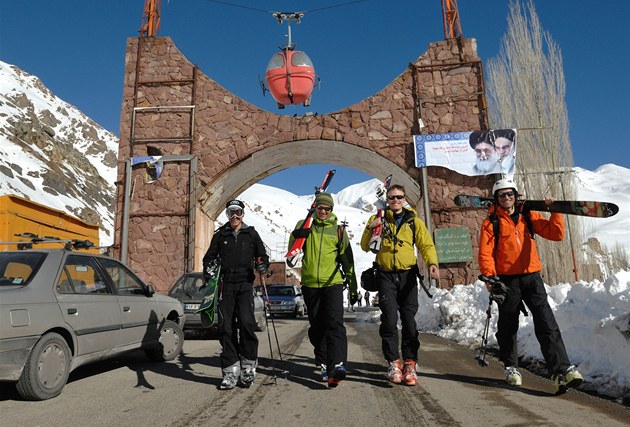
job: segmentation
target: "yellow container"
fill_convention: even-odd
[[[14,195],[0,196],[0,242],[31,242],[28,238],[15,236],[16,234],[31,233],[43,238],[50,237],[62,240],[89,240],[95,246],[99,246],[99,226],[95,224],[90,224],[83,221],[66,213]],[[63,248],[63,243],[47,242],[33,245],[34,248]],[[0,246],[0,251],[13,250],[17,249],[17,244],[4,244]],[[88,251],[98,253],[99,249],[92,249]]]

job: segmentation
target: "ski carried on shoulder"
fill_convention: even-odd
[[[517,206],[522,206],[524,210],[529,210],[560,213],[572,215],[584,216],[598,218],[607,218],[618,214],[619,208],[616,204],[608,202],[590,201],[555,201],[549,206],[546,205],[544,200],[516,200]],[[458,207],[483,208],[489,208],[494,202],[493,198],[470,195],[459,195],[454,198],[455,203]]]
[[[372,229],[370,239],[368,245],[371,252],[376,253],[380,250],[382,240],[383,222],[383,216],[386,205],[385,199],[392,180],[392,173],[385,178],[383,183],[383,187],[379,186],[377,193],[378,200],[377,202],[378,206],[376,218],[380,220],[380,224]]]
[[[305,237],[300,237],[295,239],[291,247],[285,256],[288,265],[292,268],[296,264],[299,256],[302,252],[302,249],[306,239]],[[315,187],[315,198],[320,193],[326,191],[335,174],[336,170],[328,170],[322,183],[319,187]],[[310,229],[313,222],[313,214],[316,208],[316,202],[314,199],[310,209],[309,207],[308,213],[301,228],[302,229],[306,230]]]

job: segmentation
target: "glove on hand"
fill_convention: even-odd
[[[204,265],[202,272],[204,284],[205,284],[210,281],[213,277],[214,276],[213,274],[212,267],[211,269],[210,265]]]
[[[255,268],[258,273],[263,274],[267,273],[269,267],[264,261],[260,260],[255,263]]]
[[[509,291],[506,285],[499,281],[495,281],[497,282],[492,283],[491,288],[491,296],[490,294],[491,299],[495,301],[499,306],[503,303],[508,295]]]
[[[306,229],[302,228],[301,228],[294,230],[292,233],[293,237],[297,239],[298,238],[307,238],[309,235],[311,231],[310,228]]]

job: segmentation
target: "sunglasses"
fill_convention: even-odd
[[[392,196],[387,196],[387,199],[390,200],[395,200],[393,199],[401,200],[405,198],[405,195],[390,195]]]
[[[500,193],[497,195],[499,199],[500,198],[512,197],[516,194],[515,193],[514,191],[507,191],[509,192]]]
[[[322,211],[329,212],[332,210],[332,207],[321,206],[317,206],[316,208],[318,211]]]

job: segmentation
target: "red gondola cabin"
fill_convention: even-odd
[[[273,97],[277,102],[279,108],[284,108],[285,105],[297,104],[310,105],[310,99],[315,82],[315,71],[312,63],[307,54],[303,52],[285,48],[279,53],[273,55],[268,64],[266,71],[266,79],[267,85]]]

